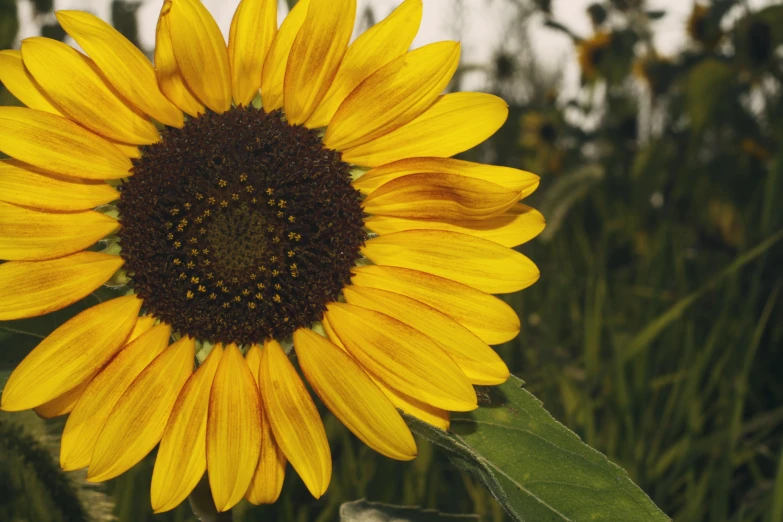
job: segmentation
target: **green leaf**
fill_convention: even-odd
[[[512,376],[504,385],[481,389],[482,407],[472,412],[452,414],[451,432],[445,432],[410,417],[405,417],[415,432],[444,448],[457,465],[474,473],[487,487],[514,520],[532,522],[654,522],[670,520],[630,479],[626,472],[580,440],[578,436],[557,421],[543,408],[542,403],[522,387],[523,382]]]
[[[687,82],[687,95],[689,116],[694,130],[701,131],[716,114],[720,113],[719,109],[725,106],[724,97],[730,89],[734,82],[735,72],[731,66],[716,59],[711,58],[703,61],[691,69]]]
[[[397,506],[363,500],[343,503],[340,507],[340,522],[417,522],[460,521],[467,522],[480,520],[477,515],[461,515],[443,514],[431,509],[423,509],[419,507]]]

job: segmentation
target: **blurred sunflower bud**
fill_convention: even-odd
[[[774,27],[780,27],[783,22],[783,5],[774,5],[749,15],[737,23],[734,33],[734,45],[737,51],[737,56],[746,67],[757,72],[767,69],[773,64],[776,49],[783,45],[783,35],[779,30],[775,32]]]
[[[692,10],[687,22],[687,32],[690,38],[702,45],[705,49],[710,50],[714,49],[719,42],[723,34],[720,28],[720,13],[716,12],[710,7],[694,2]]]
[[[38,15],[49,13],[53,10],[54,6],[54,0],[33,0],[32,2],[35,14]]]
[[[600,28],[606,21],[608,17],[608,14],[604,6],[598,3],[592,3],[587,9],[587,13],[589,16],[594,29]]]
[[[517,64],[513,56],[507,51],[501,49],[494,57],[493,61],[494,75],[497,80],[501,82],[512,79],[517,69]]]

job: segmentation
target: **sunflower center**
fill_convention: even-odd
[[[321,319],[328,302],[336,300],[347,283],[365,237],[359,193],[351,187],[349,169],[337,152],[324,148],[317,134],[301,126],[288,126],[280,112],[269,113],[251,108],[235,108],[223,114],[210,113],[188,121],[182,129],[166,128],[161,142],[142,148],[142,157],[134,162],[133,176],[121,186],[120,212],[122,257],[135,290],[152,313],[183,333],[202,340],[251,344],[270,338],[284,339],[296,329]]]

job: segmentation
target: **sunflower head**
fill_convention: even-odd
[[[20,51],[0,51],[0,80],[25,107],[0,107],[0,150],[13,159],[0,161],[0,260],[0,321],[33,317],[68,307],[107,283],[118,296],[87,309],[61,324],[18,365],[2,393],[4,411],[32,409],[45,418],[67,414],[59,461],[66,471],[88,467],[88,480],[104,481],[124,473],[158,445],[151,495],[155,511],[171,510],[186,498],[206,473],[216,507],[224,512],[244,498],[256,504],[276,501],[289,462],[316,498],[328,489],[332,463],[323,422],[291,356],[323,404],[366,444],[391,459],[415,458],[417,447],[400,411],[447,430],[450,412],[477,408],[474,386],[500,384],[509,370],[490,345],[506,342],[517,335],[520,322],[511,307],[491,294],[519,291],[539,279],[537,266],[514,249],[544,229],[543,216],[519,201],[538,188],[538,176],[521,170],[451,159],[489,138],[506,120],[509,108],[499,97],[481,93],[444,93],[459,63],[460,44],[442,41],[409,51],[421,20],[422,0],[405,0],[393,13],[349,44],[356,11],[356,0],[300,0],[277,27],[277,0],[241,0],[232,21],[227,44],[215,20],[198,0],[165,1],[157,25],[154,64],[116,30],[90,13],[58,11],[59,23],[87,55],[50,38],[26,38]]]
[[[612,43],[612,33],[599,31],[589,38],[580,42],[577,46],[577,56],[583,76],[586,80],[591,81],[597,79],[600,74],[600,69],[605,58]]]

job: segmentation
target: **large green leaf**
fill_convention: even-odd
[[[512,376],[504,385],[480,390],[482,407],[472,412],[453,414],[450,434],[409,417],[407,419],[417,433],[446,449],[454,463],[476,475],[515,520],[531,522],[656,522],[669,520],[630,479],[626,472],[580,440],[578,436],[554,419],[543,407],[541,402],[523,388],[523,382]]]

